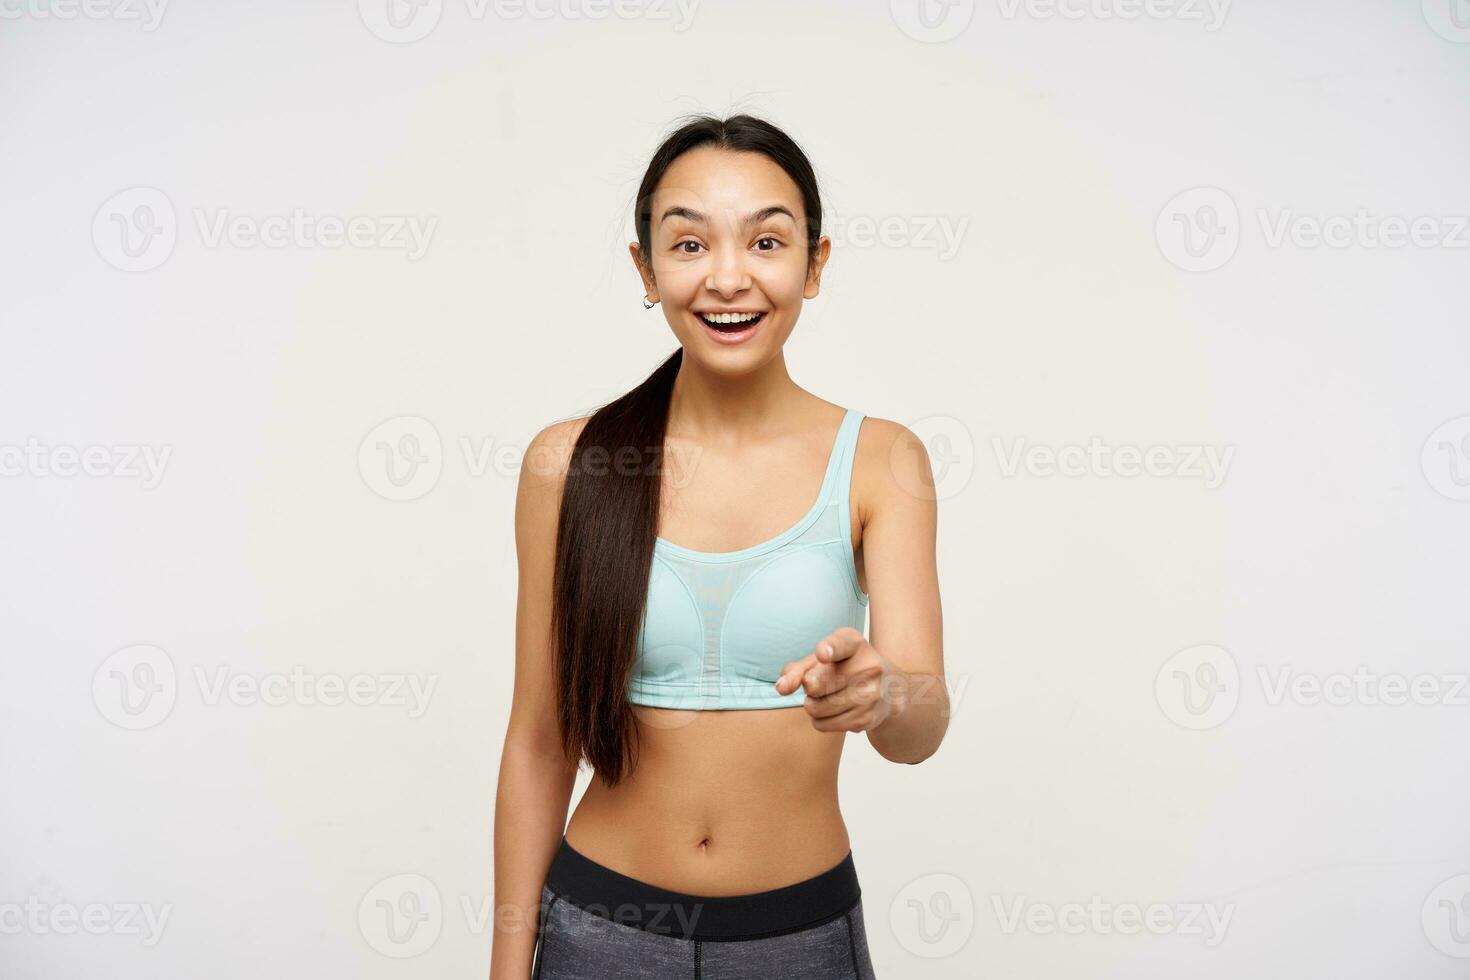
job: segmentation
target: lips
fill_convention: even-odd
[[[703,327],[707,335],[720,344],[739,344],[754,336],[765,320],[768,314],[762,310],[756,319],[740,323],[711,323],[701,315],[695,314],[697,319]]]

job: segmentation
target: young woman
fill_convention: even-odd
[[[822,400],[793,382],[782,353],[805,300],[815,298],[832,243],[821,234],[821,204],[811,164],[790,137],[760,118],[692,118],[659,147],[639,188],[632,256],[650,308],[659,304],[680,348],[636,388],[586,417],[552,424],[536,435],[522,469],[516,509],[519,584],[513,705],[502,755],[496,808],[492,980],[601,980],[605,978],[873,978],[859,887],[837,793],[839,761],[848,733],[859,732],[888,761],[917,764],[935,752],[948,725],[935,554],[936,508],[925,448],[906,427]],[[562,830],[578,766],[584,758],[596,776]]]

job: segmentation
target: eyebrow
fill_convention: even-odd
[[[747,227],[760,223],[770,217],[783,213],[795,223],[795,217],[789,209],[780,205],[771,205],[748,214],[745,218],[743,224]],[[693,209],[680,206],[672,206],[665,211],[660,219],[660,224],[673,217],[683,217],[692,222],[704,224],[708,221],[707,216],[703,213]]]

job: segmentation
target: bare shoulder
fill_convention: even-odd
[[[553,535],[560,506],[560,499],[573,449],[590,416],[582,416],[551,423],[540,429],[530,441],[522,459],[517,493],[516,514],[517,535],[523,539],[539,530],[541,536],[545,536],[548,523]]]
[[[856,509],[864,526],[877,514],[894,507],[911,512],[933,512],[936,508],[933,477],[927,447],[921,438],[903,424],[887,418],[865,416],[859,429],[853,475]]]
[[[536,489],[548,485],[559,487],[564,481],[572,451],[590,416],[582,416],[550,423],[538,431],[527,446],[522,462],[520,480],[522,489]]]

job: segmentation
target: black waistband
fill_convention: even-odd
[[[840,917],[858,903],[860,890],[850,850],[837,865],[815,876],[787,886],[761,892],[731,896],[700,896],[670,891],[614,871],[573,849],[563,837],[547,874],[546,885],[562,899],[603,918],[662,935],[689,940],[724,941],[761,938],[799,931]]]

